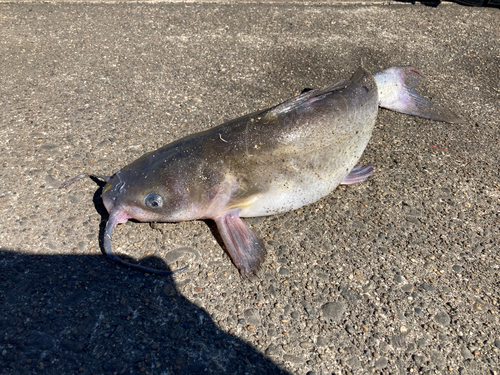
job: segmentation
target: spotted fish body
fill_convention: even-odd
[[[372,168],[355,167],[370,139],[375,123],[379,105],[402,112],[442,121],[459,122],[458,118],[450,112],[433,106],[413,90],[421,78],[420,74],[412,67],[393,67],[373,75],[359,68],[351,79],[304,93],[272,108],[233,120],[203,132],[187,136],[139,158],[112,176],[104,188],[102,198],[110,216],[105,233],[104,250],[111,255],[111,234],[113,227],[131,218],[141,221],[181,221],[199,219],[214,219],[229,255],[244,277],[256,273],[265,258],[266,250],[261,240],[241,221],[240,217],[266,216],[289,211],[314,202],[327,195],[341,183],[347,184],[362,181],[372,173]],[[144,270],[143,266],[131,265]]]

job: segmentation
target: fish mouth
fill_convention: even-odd
[[[104,252],[107,257],[113,261],[123,265],[130,268],[136,269],[141,271],[161,275],[169,275],[184,271],[189,267],[189,265],[181,269],[177,270],[163,270],[142,266],[138,264],[130,263],[123,260],[114,255],[112,251],[111,242],[111,237],[113,229],[117,224],[124,223],[128,220],[129,216],[125,211],[115,209],[111,211],[108,221],[107,221],[104,235],[103,246]]]

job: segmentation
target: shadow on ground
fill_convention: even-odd
[[[111,264],[99,256],[68,256],[30,255],[4,250],[0,256],[2,271],[0,275],[0,326],[2,361],[2,373],[70,373],[93,374],[99,373],[192,374],[276,374],[286,373],[245,342],[220,330],[207,313],[183,297],[170,277],[151,276]]]

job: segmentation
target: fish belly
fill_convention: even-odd
[[[268,177],[269,182],[267,190],[252,196],[240,209],[240,217],[248,217],[267,216],[291,211],[312,203],[331,193],[346,177],[355,166],[360,158],[369,141],[375,121],[377,111],[376,107],[372,114],[365,117],[362,125],[357,133],[353,132],[351,139],[347,142],[333,143],[330,148],[317,150],[301,156],[290,156],[285,162],[275,163],[268,168],[272,168],[276,171]],[[256,173],[254,178],[258,179],[266,173]]]
[[[331,176],[331,180],[317,178],[315,174],[309,173],[305,173],[301,175],[303,184],[294,184],[284,180],[281,184],[273,184],[269,190],[252,198],[251,204],[242,208],[240,212],[240,217],[248,217],[267,216],[287,212],[304,206],[314,202],[329,194],[334,189],[338,186],[343,179],[339,174],[336,176]],[[343,172],[342,176],[347,175]]]

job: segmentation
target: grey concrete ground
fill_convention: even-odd
[[[2,147],[0,181],[0,368],[2,373],[237,374],[426,373],[499,374],[500,340],[499,312],[500,202],[499,178],[500,13],[499,9],[469,8],[450,3],[432,6],[391,3],[384,4],[212,3],[199,3],[0,3],[0,140]],[[126,223],[115,231],[113,242],[117,253],[150,265],[191,266],[186,272],[170,277],[147,275],[115,265],[101,255],[99,240],[107,216],[100,200],[100,186],[88,178],[63,191],[56,188],[65,180],[85,171],[109,176],[140,155],[187,134],[214,126],[225,120],[278,103],[308,88],[347,78],[360,64],[372,71],[395,65],[416,65],[428,78],[422,89],[427,96],[466,118],[465,125],[451,125],[380,110],[375,131],[361,162],[376,164],[376,174],[365,183],[339,188],[316,204],[279,216],[246,220],[267,244],[270,254],[259,276],[243,281],[214,236],[214,224],[202,221],[171,224]]]

